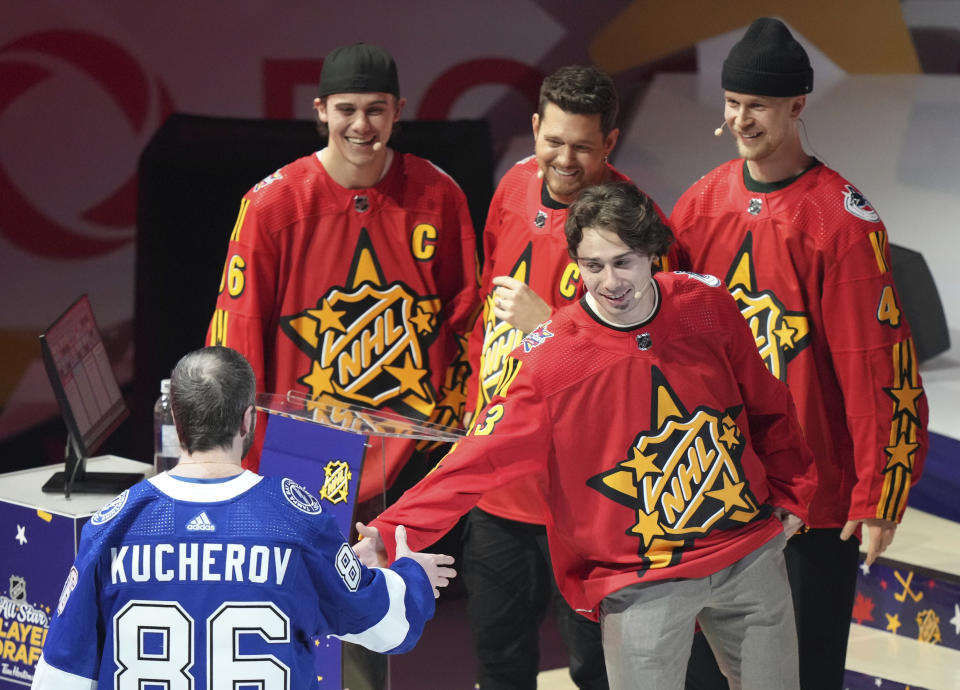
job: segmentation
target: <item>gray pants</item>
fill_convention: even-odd
[[[601,602],[600,619],[610,690],[682,690],[694,631],[694,624],[697,619],[732,690],[799,690],[797,641],[791,595],[783,558],[784,537],[778,536],[727,568],[705,578],[641,583],[624,588],[609,595]]]

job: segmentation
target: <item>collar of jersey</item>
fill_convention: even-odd
[[[206,481],[198,482],[196,480],[174,477],[165,472],[150,478],[148,481],[158,490],[175,500],[194,502],[216,502],[229,500],[244,493],[261,481],[263,477],[252,472],[246,470],[240,474],[212,484]]]
[[[768,183],[755,180],[749,173],[748,167],[746,159],[743,160],[742,172],[744,185],[750,192],[767,194],[784,189],[812,169],[822,164],[818,159],[812,158],[811,164],[800,173],[796,175],[783,180]]]
[[[585,293],[584,297],[580,300],[580,304],[585,312],[596,322],[614,331],[627,332],[633,331],[650,323],[656,317],[660,310],[661,304],[661,292],[659,283],[653,278],[652,288],[655,290],[655,305],[650,315],[646,318],[636,323],[624,325],[614,323],[604,318],[599,312],[593,295],[589,293]]]
[[[552,210],[562,210],[567,209],[569,205],[558,201],[554,199],[550,195],[545,181],[541,181],[541,205]]]

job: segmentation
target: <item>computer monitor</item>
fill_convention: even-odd
[[[64,471],[55,473],[42,488],[45,493],[63,492],[67,498],[71,492],[117,494],[143,478],[142,473],[86,472],[86,459],[92,455],[129,414],[111,365],[87,295],[82,295],[40,335],[43,360],[67,429]]]

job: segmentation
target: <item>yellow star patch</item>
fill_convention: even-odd
[[[725,444],[728,450],[741,442],[737,437],[738,427],[731,421],[728,423],[727,419],[724,419],[723,424],[724,431],[719,440]]]
[[[723,473],[723,488],[704,492],[705,496],[719,500],[724,503],[724,510],[727,511],[734,507],[741,508],[745,510],[751,510],[750,506],[743,498],[742,493],[745,486],[745,482],[732,483],[728,475]]]
[[[345,329],[340,320],[347,312],[334,310],[327,299],[324,299],[320,309],[313,309],[307,310],[307,314],[311,317],[319,321],[318,330],[322,332],[329,329],[334,329],[344,333]]]
[[[796,331],[783,323],[780,328],[773,331],[782,347],[791,348],[794,346],[794,336]]]
[[[888,394],[896,401],[896,408],[893,415],[904,413],[909,414],[914,417],[920,416],[917,409],[917,399],[921,396],[923,392],[922,388],[911,386],[909,382],[905,380],[898,388],[893,388],[887,389]]]
[[[890,633],[897,634],[898,629],[901,625],[898,614],[885,614],[888,622],[885,630],[892,632]]]
[[[433,322],[433,316],[430,312],[424,311],[421,307],[418,311],[417,315],[410,318],[411,322],[416,325],[418,333],[430,332]]]
[[[407,391],[412,391],[422,397],[426,397],[426,392],[423,387],[421,380],[428,374],[427,370],[418,368],[412,363],[410,354],[407,353],[402,366],[393,366],[385,365],[382,369],[395,377],[400,384],[400,390],[401,394]]]
[[[905,437],[901,435],[894,446],[889,446],[884,449],[890,459],[884,469],[884,471],[890,470],[899,465],[903,466],[908,472],[912,472],[912,456],[920,444],[908,442]]]
[[[623,461],[618,465],[631,470],[635,473],[635,477],[637,481],[649,474],[662,474],[662,470],[655,466],[654,461],[657,456],[656,452],[650,455],[644,455],[635,446],[631,450],[631,458]]]
[[[643,541],[645,546],[649,545],[652,539],[665,533],[659,521],[659,512],[646,513],[642,510],[637,510],[637,523],[631,528],[630,532],[635,535],[640,536]]]
[[[311,388],[311,397],[316,398],[325,393],[335,393],[332,381],[333,369],[321,367],[322,366],[315,360],[311,362],[311,372],[300,381]]]

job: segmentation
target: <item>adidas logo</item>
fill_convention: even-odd
[[[186,529],[192,531],[215,531],[216,527],[209,519],[205,511],[203,511],[196,516],[187,523]]]

